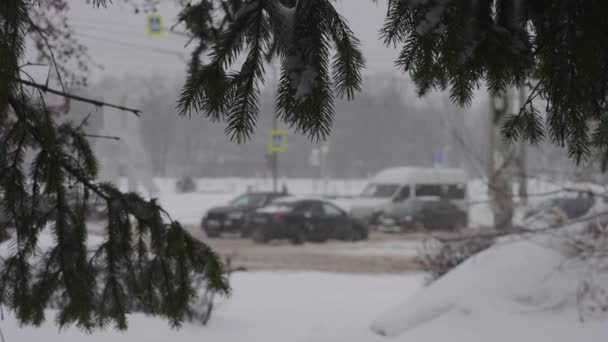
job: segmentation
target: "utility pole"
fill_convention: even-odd
[[[278,153],[273,151],[271,155],[272,161],[271,159],[272,166],[271,164],[272,170],[273,184],[272,188],[274,193],[278,192]],[[276,98],[278,90],[278,71],[276,66],[273,62],[273,79],[274,85],[273,98]],[[276,102],[273,106],[272,131],[278,130],[278,124],[276,106]]]
[[[321,145],[320,150],[320,169],[322,185],[322,195],[327,195],[328,180],[327,165],[327,157],[329,150],[329,142],[327,141]]]
[[[276,152],[272,152],[272,166],[273,188],[273,192],[277,193],[278,189],[278,153]],[[278,125],[276,115],[276,111],[274,111],[273,120],[273,130],[276,130]]]
[[[519,143],[518,164],[518,174],[519,178],[518,183],[518,195],[522,205],[528,205],[527,177],[526,164],[526,148],[526,144],[524,139],[521,139]],[[525,104],[527,96],[526,91],[525,85],[523,83],[519,89],[519,107],[521,108]]]

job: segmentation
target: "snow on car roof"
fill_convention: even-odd
[[[467,179],[466,174],[463,169],[455,168],[431,168],[409,167],[395,167],[382,170],[373,177],[371,181],[375,183],[395,183],[400,184],[405,182],[418,183],[430,182],[435,183],[448,183],[452,182],[459,183],[465,183]]]
[[[291,203],[302,201],[311,200],[321,201],[325,201],[326,200],[320,197],[304,196],[288,196],[286,197],[281,197],[276,199],[271,202],[271,204],[275,204],[284,203],[286,204]]]

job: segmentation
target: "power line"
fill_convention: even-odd
[[[155,47],[134,43],[108,38],[90,34],[78,32],[75,32],[76,35],[96,40],[118,45],[141,50],[145,50],[158,53],[172,55],[178,57],[182,59],[186,59],[187,52],[183,51],[179,51],[163,48]]]
[[[133,36],[142,37],[147,34],[143,31],[141,27],[129,26],[122,26],[125,28],[118,27],[119,25],[109,25],[98,23],[91,22],[87,23],[71,23],[70,25],[75,28],[80,29],[100,31],[98,30],[117,32],[123,34],[130,34]],[[185,32],[176,31],[172,30],[165,30],[162,32],[175,36],[187,38],[191,38],[191,35]],[[172,39],[165,36],[163,37],[156,37],[153,39],[165,38]]]
[[[143,25],[134,25],[128,24],[123,21],[118,22],[120,21],[99,20],[99,17],[82,18],[70,16],[68,19],[68,25],[78,24],[95,25],[102,26],[106,25],[112,27],[121,27],[139,31],[142,31]]]

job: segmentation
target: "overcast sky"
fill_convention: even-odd
[[[184,73],[189,49],[184,46],[189,38],[169,33],[161,37],[152,37],[146,34],[146,17],[144,13],[135,14],[132,7],[116,1],[106,8],[94,8],[83,1],[69,1],[71,8],[69,19],[80,41],[88,46],[95,61],[103,65],[105,70],[96,70],[92,77],[93,81],[101,75],[119,76],[128,73],[147,74],[162,71],[178,75]],[[348,20],[351,27],[361,40],[368,67],[366,72],[375,73],[380,71],[387,72],[392,69],[396,53],[394,49],[385,47],[379,38],[378,31],[382,24],[386,9],[386,4],[374,4],[369,0],[343,0],[336,3],[339,10]],[[164,0],[158,9],[164,20],[166,28],[175,23],[179,8],[173,2]]]
[[[70,1],[69,21],[79,40],[89,48],[89,52],[95,62],[103,66],[103,70],[94,68],[89,78],[92,84],[105,76],[119,77],[129,73],[143,75],[161,74],[170,82],[184,77],[191,47],[185,47],[189,37],[168,32],[162,37],[148,36],[146,29],[146,14],[142,12],[136,14],[132,6],[116,1],[105,8],[95,8],[84,1]],[[398,53],[397,49],[385,46],[378,33],[383,23],[386,12],[386,0],[380,0],[375,4],[370,0],[337,0],[336,6],[341,14],[348,20],[350,26],[360,40],[367,64],[365,74],[377,75],[381,78],[391,78],[403,81],[404,101],[410,101],[417,97],[413,88],[406,85],[410,83],[409,76],[396,70],[394,63]],[[163,0],[157,11],[163,16],[165,27],[171,27],[175,22],[180,8],[176,5],[177,1]],[[40,82],[44,82],[47,75],[47,68],[34,68],[30,71]],[[477,96],[474,102],[474,107],[484,100],[485,96]],[[432,94],[422,101],[432,100],[438,94]],[[33,60],[33,56],[27,58]]]

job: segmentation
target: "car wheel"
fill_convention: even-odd
[[[239,234],[241,238],[250,238],[252,235],[251,229],[249,228],[241,227],[239,230]]]
[[[456,232],[460,231],[466,228],[467,226],[467,219],[465,218],[461,218],[461,219],[457,221],[456,225],[454,226],[452,230]]]
[[[412,227],[411,231],[414,232],[421,232],[425,231],[425,228],[428,228],[420,221],[416,221],[412,222]]]
[[[296,245],[300,245],[304,243],[307,239],[306,240],[306,235],[303,229],[294,229],[291,233],[289,239],[292,244]]]
[[[210,238],[216,238],[220,236],[222,234],[218,231],[208,230],[205,231],[207,237]]]
[[[356,242],[359,241],[364,240],[363,234],[361,232],[354,230],[353,230],[350,237],[350,241]]]
[[[365,240],[368,238],[368,234],[366,228],[362,226],[361,226],[356,225],[351,228],[351,231],[350,236],[352,241],[358,241]]]
[[[270,240],[266,231],[264,228],[260,227],[260,228],[255,229],[252,235],[252,238],[254,242],[259,243],[266,243]]]

